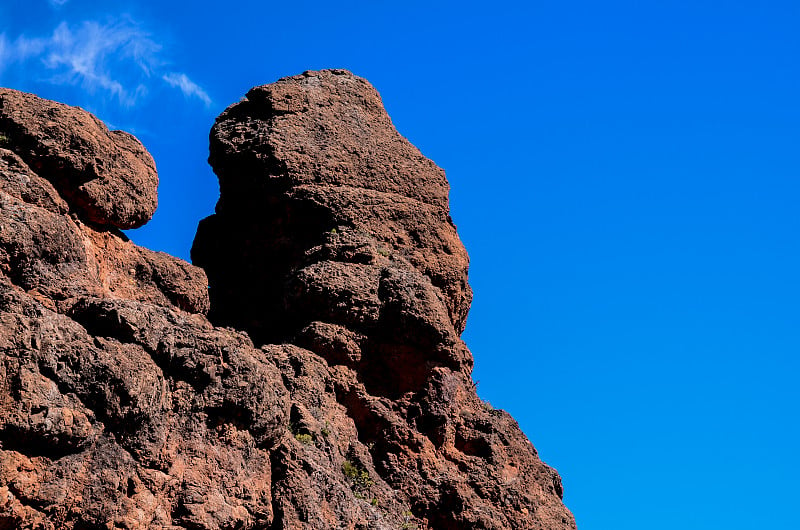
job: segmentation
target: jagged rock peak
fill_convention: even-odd
[[[365,80],[342,69],[305,73],[250,90],[245,100],[231,106],[218,118],[212,130],[210,162],[220,180],[221,194],[216,214],[202,223],[193,247],[193,261],[205,268],[211,279],[212,319],[246,329],[256,338],[271,341],[283,340],[308,318],[304,308],[299,316],[293,309],[296,289],[315,291],[335,288],[325,282],[336,279],[335,265],[319,266],[320,272],[309,268],[313,263],[350,261],[363,266],[347,268],[365,285],[372,285],[361,296],[375,292],[359,302],[363,307],[359,327],[387,327],[376,320],[383,306],[379,286],[391,265],[420,273],[413,280],[418,289],[441,302],[446,316],[430,317],[447,321],[456,335],[463,331],[472,295],[467,280],[468,257],[448,213],[448,184],[442,170],[424,156],[394,129],[376,90]],[[336,308],[318,306],[320,320]],[[285,290],[285,281],[292,282],[293,289]],[[339,288],[340,296],[351,296]]]
[[[232,170],[253,172],[267,176],[283,185],[324,184],[330,186],[345,186],[396,194],[447,209],[449,188],[444,172],[397,132],[384,108],[378,92],[365,80],[345,70],[310,71],[251,89],[244,100],[231,106],[218,118],[212,134],[210,163],[220,177],[226,196],[228,181],[224,178]],[[231,195],[238,198],[243,183],[239,180],[231,184]]]
[[[119,529],[420,530],[493,529],[575,530],[574,518],[563,505],[560,477],[541,461],[513,418],[479,400],[470,376],[473,358],[460,336],[472,296],[467,281],[468,258],[449,217],[445,175],[394,130],[375,90],[366,81],[341,70],[306,73],[257,88],[219,117],[211,133],[211,161],[222,185],[217,213],[201,222],[193,249],[194,260],[209,271],[133,245],[117,229],[150,207],[148,178],[135,176],[150,157],[131,136],[123,144],[88,112],[2,89],[0,165],[0,529]]]

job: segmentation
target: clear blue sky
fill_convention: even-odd
[[[186,258],[199,219],[211,213],[217,197],[216,180],[206,164],[208,131],[215,116],[252,86],[309,69],[347,67],[378,87],[398,129],[449,173],[453,216],[472,258],[471,279],[476,295],[465,338],[474,353],[480,396],[513,413],[545,459],[563,474],[566,504],[575,512],[581,530],[719,530],[800,529],[800,384],[800,148],[800,3],[793,1],[563,1],[424,2],[156,1],[5,0],[0,7],[0,84],[86,107],[114,126],[135,132],[155,156],[161,175],[160,208],[151,224],[129,235],[138,243]]]

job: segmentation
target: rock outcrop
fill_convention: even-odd
[[[574,520],[561,501],[561,484],[508,414],[479,400],[470,376],[473,358],[461,338],[472,295],[467,282],[468,257],[448,213],[448,185],[443,172],[396,132],[373,86],[347,71],[309,72],[254,89],[219,116],[211,134],[211,164],[220,180],[221,195],[215,214],[201,222],[191,255],[196,266],[135,246],[118,230],[146,223],[156,207],[157,174],[151,157],[134,137],[108,128],[84,111],[11,90],[0,89],[0,528],[383,529],[574,529]]]

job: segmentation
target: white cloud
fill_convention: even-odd
[[[211,104],[211,100],[207,93],[198,85],[189,79],[187,75],[183,73],[172,72],[163,76],[162,79],[167,82],[170,86],[179,88],[187,98],[194,96],[198,98],[206,104],[207,106]]]
[[[59,7],[64,5],[70,0],[48,0],[48,1],[51,5],[55,7]]]
[[[41,39],[33,38],[35,39],[29,39],[24,36],[19,36],[13,44],[12,51],[16,59],[21,61],[42,53],[46,43]]]
[[[139,96],[147,91],[142,81],[150,74],[151,64],[155,62],[160,47],[136,26],[126,22],[102,25],[96,22],[85,22],[73,30],[65,21],[59,25],[47,41],[42,58],[44,65],[55,74],[51,81],[60,84],[79,84],[89,91],[104,90],[118,98],[123,105],[133,105]]]
[[[15,41],[9,41],[4,33],[0,35],[0,58],[5,65],[16,62],[21,62],[39,54],[43,51],[45,43],[42,39],[30,39],[23,36],[18,37]]]
[[[41,52],[43,48],[43,43],[38,39],[28,39],[22,36],[13,41],[9,41],[4,32],[0,37],[0,73],[16,63],[23,62]]]
[[[11,43],[4,35],[0,35],[0,65],[7,66],[14,63],[25,63],[26,71],[37,64],[43,68],[48,81],[57,84],[79,85],[90,93],[103,92],[118,100],[123,106],[131,106],[148,93],[154,80],[164,81],[169,86],[180,90],[186,96],[195,96],[208,105],[211,101],[207,93],[184,74],[171,72],[161,73],[167,63],[161,56],[162,47],[145,31],[129,18],[103,23],[88,21],[72,26],[65,22],[60,23],[49,37],[32,38],[22,35]]]

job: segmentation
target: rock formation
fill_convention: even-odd
[[[562,503],[560,477],[542,462],[511,416],[480,401],[471,380],[472,356],[460,338],[472,296],[467,280],[468,257],[448,213],[448,185],[443,172],[396,132],[375,90],[364,80],[343,70],[308,72],[254,89],[220,116],[212,130],[210,162],[220,181],[221,196],[215,214],[201,222],[191,254],[196,266],[133,245],[119,230],[144,224],[155,210],[157,177],[152,158],[133,136],[109,129],[85,111],[0,88],[0,529],[184,528],[191,529],[575,529],[574,519]]]

